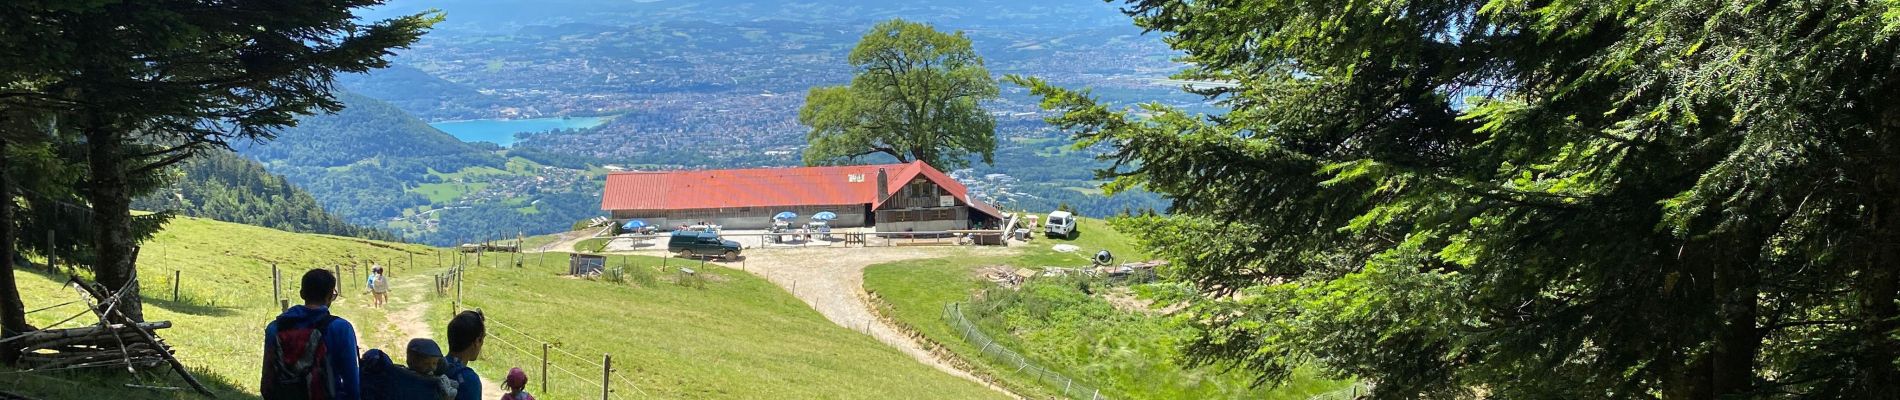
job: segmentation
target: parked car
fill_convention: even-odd
[[[668,244],[668,251],[677,254],[681,257],[706,257],[717,256],[727,261],[737,260],[742,249],[741,245],[734,241],[722,239],[716,232],[704,231],[676,231],[670,236]]]
[[[1045,236],[1052,238],[1060,237],[1071,239],[1075,238],[1077,231],[1075,216],[1068,212],[1064,211],[1056,211],[1050,213],[1045,223]]]

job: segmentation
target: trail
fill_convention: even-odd
[[[409,339],[416,338],[430,338],[435,340],[445,353],[449,350],[446,338],[435,338],[427,320],[428,312],[431,304],[428,300],[430,289],[427,279],[434,272],[412,272],[400,278],[391,278],[389,301],[385,305],[387,323],[402,335],[391,339],[394,343],[385,343],[383,348],[396,350],[391,352],[391,357],[406,357],[405,351]],[[496,381],[480,375],[484,397],[497,397],[506,391]]]
[[[581,241],[591,238],[597,237],[605,233],[613,227],[609,226],[598,229],[585,229],[577,231],[573,231],[561,234],[560,239],[550,243],[531,249],[523,249],[523,253],[535,253],[568,251]],[[590,234],[586,232],[594,232]]]
[[[967,250],[956,248],[897,247],[893,248],[837,249],[764,249],[748,250],[744,263],[723,263],[725,267],[739,268],[766,279],[783,288],[838,325],[866,334],[925,364],[944,372],[977,383],[1013,398],[1022,399],[1019,395],[991,384],[933,354],[922,344],[914,340],[897,327],[880,319],[863,286],[863,270],[870,265],[897,261],[945,257],[961,254]]]

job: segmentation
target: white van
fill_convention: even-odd
[[[1076,236],[1076,225],[1075,216],[1068,212],[1064,211],[1056,211],[1049,214],[1045,222],[1045,236],[1051,238],[1060,237],[1072,239]]]

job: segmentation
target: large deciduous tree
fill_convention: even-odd
[[[1698,1],[1576,2],[1414,0],[1382,2],[1133,0],[1125,8],[1139,26],[1160,33],[1193,64],[1179,78],[1229,83],[1191,89],[1225,102],[1223,115],[1205,116],[1149,105],[1144,119],[1035,79],[1017,78],[1063,114],[1050,121],[1078,135],[1082,146],[1109,146],[1116,187],[1139,185],[1174,197],[1173,218],[1144,221],[1143,241],[1176,262],[1168,277],[1198,289],[1187,318],[1203,332],[1188,350],[1199,361],[1243,365],[1271,384],[1304,363],[1375,383],[1378,398],[1884,398],[1900,392],[1900,306],[1900,10],[1882,1]]]
[[[885,154],[901,162],[920,160],[942,168],[956,168],[966,165],[971,154],[980,155],[985,163],[991,162],[996,145],[994,120],[983,108],[981,102],[998,97],[998,87],[964,33],[941,33],[928,25],[899,19],[880,23],[867,33],[849,54],[847,60],[857,71],[849,85],[812,88],[799,115],[799,122],[811,128],[803,161],[810,165],[854,162],[867,155]]]
[[[87,175],[82,193],[91,207],[90,224],[94,229],[90,259],[99,282],[110,289],[128,288],[120,308],[133,319],[143,319],[136,282],[137,221],[129,212],[130,200],[153,172],[208,149],[227,147],[234,140],[269,140],[277,129],[294,124],[298,116],[342,108],[330,93],[332,79],[338,72],[359,72],[384,66],[391,50],[412,44],[439,16],[421,14],[380,21],[362,21],[351,15],[354,10],[381,4],[383,0],[340,0],[289,2],[266,0],[175,0],[139,2],[23,0],[7,8],[28,17],[6,20],[30,28],[5,31],[34,45],[21,47],[58,53],[29,92],[65,105],[51,112],[59,129],[69,131],[84,145]]]

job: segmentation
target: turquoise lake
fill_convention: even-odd
[[[454,121],[431,123],[430,125],[466,142],[487,141],[510,147],[516,140],[515,134],[523,132],[540,132],[561,129],[578,129],[589,128],[600,125],[612,119],[612,117],[553,117],[549,118],[521,119],[506,120],[502,119],[489,119]]]

